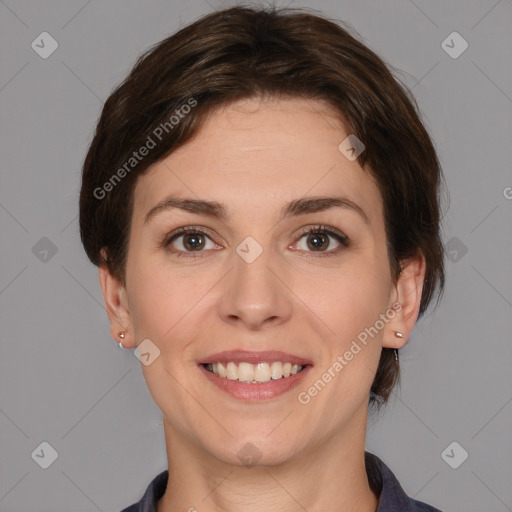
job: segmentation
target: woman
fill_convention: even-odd
[[[123,348],[136,349],[148,387],[163,416],[169,470],[154,478],[140,502],[124,511],[304,510],[313,511],[438,511],[407,496],[389,468],[376,456],[364,451],[368,410],[385,404],[399,376],[398,350],[405,345],[417,319],[444,284],[443,249],[440,239],[438,194],[441,172],[432,141],[423,126],[414,103],[377,56],[334,22],[296,10],[233,8],[208,15],[165,40],[141,57],[125,81],[107,100],[84,164],[80,204],[81,238],[90,260],[97,265],[113,337]]]

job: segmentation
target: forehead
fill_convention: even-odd
[[[349,160],[339,146],[349,136],[339,116],[334,114],[332,107],[319,100],[301,99],[262,100],[250,98],[219,109],[210,114],[201,128],[191,140],[161,161],[153,165],[138,181],[135,189],[134,218],[144,214],[155,204],[171,194],[186,197],[193,197],[221,202],[229,206],[230,211],[261,217],[264,210],[273,215],[284,203],[306,196],[344,195],[368,211],[368,217],[382,215],[380,193],[370,173],[359,166],[358,162]]]

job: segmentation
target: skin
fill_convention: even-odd
[[[382,197],[371,175],[337,149],[348,134],[329,106],[315,99],[249,99],[218,110],[210,116],[194,138],[140,176],[135,189],[126,272],[126,287],[103,267],[98,271],[114,339],[125,329],[124,346],[134,348],[144,339],[151,339],[161,353],[148,367],[140,364],[150,392],[163,415],[170,480],[165,494],[158,504],[158,512],[196,509],[200,511],[316,511],[335,510],[375,512],[379,500],[369,488],[364,462],[368,396],[383,347],[402,348],[417,320],[425,269],[423,256],[405,262],[398,281],[393,283],[386,247]],[[205,379],[196,361],[219,351],[237,349],[260,351],[274,349],[310,359],[314,365],[296,388],[270,400],[247,403],[224,393]],[[364,329],[370,326],[398,300],[403,307],[306,406],[297,400],[298,393],[309,389]],[[278,220],[283,204],[307,196],[346,196],[365,212],[367,221],[353,209],[339,207]],[[224,203],[228,212],[226,220],[174,208],[162,211],[145,223],[146,213],[169,195]],[[178,227],[202,225],[208,232],[202,252],[186,251],[183,235],[166,248],[158,243]],[[315,250],[300,229],[320,225],[335,227],[351,240],[347,248],[331,237]],[[250,235],[264,250],[250,265],[236,253],[237,246]],[[256,447],[259,458],[253,467],[246,467],[236,453],[249,442]],[[404,338],[396,338],[394,331],[403,332]]]

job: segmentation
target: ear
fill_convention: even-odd
[[[389,307],[395,311],[394,315],[385,326],[384,334],[382,343],[383,347],[399,349],[403,347],[407,342],[410,335],[418,318],[426,268],[425,258],[422,252],[420,250],[416,256],[403,262],[401,271],[393,293],[394,298]],[[403,333],[403,337],[396,337],[395,332]]]
[[[117,342],[122,342],[124,348],[135,348],[135,342],[127,293],[124,285],[120,280],[110,273],[106,265],[99,266],[99,279],[110,325],[110,333],[112,338]],[[125,336],[122,340],[119,336],[119,332],[124,332]]]

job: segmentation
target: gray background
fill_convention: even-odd
[[[0,383],[0,508],[3,512],[32,511],[116,511],[138,500],[151,479],[167,466],[161,416],[148,393],[137,358],[112,342],[95,269],[87,260],[79,241],[77,216],[80,168],[103,102],[143,50],[203,14],[231,4],[211,0],[177,1],[90,0],[54,1],[0,0],[0,32],[1,186],[0,190],[1,260],[0,291],[1,360]],[[395,473],[408,494],[450,512],[490,512],[512,510],[512,342],[512,243],[511,239],[512,193],[511,153],[512,149],[512,2],[508,0],[452,0],[320,1],[296,2],[290,5],[317,8],[326,15],[349,22],[371,48],[400,70],[402,79],[412,88],[438,148],[450,195],[444,194],[444,237],[451,251],[447,264],[447,290],[437,311],[431,310],[417,325],[410,342],[402,352],[403,383],[386,410],[369,424],[367,449],[379,455]],[[45,60],[30,47],[43,30],[49,32],[60,46]],[[49,469],[42,469],[30,455],[45,440],[59,453]],[[468,459],[455,470],[440,455],[454,440],[469,453]],[[458,58],[452,58],[440,44],[455,30],[470,44]],[[449,458],[460,461],[462,451],[457,445]],[[460,40],[448,44],[459,50]]]

